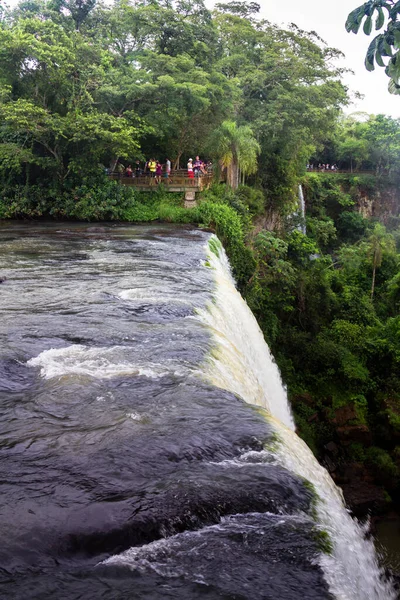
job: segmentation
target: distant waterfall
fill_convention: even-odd
[[[332,554],[321,554],[319,563],[323,570],[331,591],[335,597],[341,600],[394,600],[395,594],[389,585],[382,581],[372,540],[365,539],[365,533],[358,523],[350,517],[344,505],[341,490],[336,486],[326,470],[319,465],[309,448],[294,432],[293,420],[278,370],[252,313],[236,289],[224,250],[220,247],[219,256],[210,251],[208,260],[214,270],[217,284],[214,300],[207,309],[199,311],[201,319],[212,329],[216,345],[210,356],[206,372],[213,383],[239,395],[249,403],[263,406],[271,417],[276,432],[278,443],[272,460],[270,451],[266,450],[264,461],[273,460],[312,483],[315,488],[318,498],[316,505],[317,521],[333,542]],[[299,197],[304,208],[304,199],[299,185]]]
[[[303,189],[301,184],[299,184],[298,189],[299,211],[299,213],[301,217],[301,222],[299,226],[299,230],[305,235],[306,235],[306,231],[305,210],[305,201],[304,196]]]

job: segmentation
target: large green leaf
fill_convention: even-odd
[[[393,6],[390,11],[389,14],[390,19],[395,20],[398,13],[399,15],[400,11],[400,1],[397,1]]]
[[[370,35],[370,34],[372,30],[372,17],[370,16],[368,16],[364,23],[363,30],[366,35]]]
[[[364,14],[365,14],[364,9],[364,4],[351,12],[348,16],[346,22],[345,27],[348,32],[358,33]]]
[[[378,15],[376,20],[375,29],[378,30],[383,26],[385,18],[384,15],[384,13],[381,7],[379,7],[377,8],[378,12]]]
[[[378,39],[380,36],[378,35],[373,39],[368,48],[365,59],[365,66],[368,71],[373,71],[374,69],[374,58]]]
[[[394,43],[394,44],[396,48],[400,48],[400,22],[397,27],[393,29]]]
[[[400,85],[397,85],[392,78],[389,82],[388,87],[389,92],[392,94],[396,95],[400,95]]]

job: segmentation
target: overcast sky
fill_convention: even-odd
[[[257,0],[261,7],[261,13],[264,18],[281,25],[293,22],[301,28],[308,30],[315,30],[328,44],[341,50],[346,56],[343,65],[349,67],[355,72],[355,76],[347,75],[344,80],[346,84],[354,91],[358,91],[364,95],[364,99],[349,107],[345,112],[363,111],[373,114],[384,113],[400,119],[400,96],[393,96],[387,91],[388,79],[383,68],[378,67],[372,72],[365,71],[364,62],[366,50],[374,34],[374,30],[368,38],[361,30],[357,35],[346,32],[344,25],[349,12],[362,4],[364,0],[335,0],[334,2],[326,0],[286,0],[282,1],[268,0]]]

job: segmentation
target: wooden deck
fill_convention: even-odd
[[[155,177],[146,176],[134,177],[129,177],[114,173],[109,175],[110,179],[117,180],[122,184],[132,186],[139,191],[154,191],[158,186],[162,186],[166,192],[185,192],[189,190],[195,193],[203,190],[209,187],[213,178],[212,174],[202,175],[198,177],[190,178],[182,174],[173,174],[169,177],[161,176],[160,180],[158,183]]]

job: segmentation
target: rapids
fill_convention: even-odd
[[[396,597],[389,584],[382,579],[372,544],[345,510],[339,490],[294,432],[294,424],[278,370],[254,318],[235,287],[223,248],[211,234],[180,226],[105,226],[5,223],[0,225],[0,278],[7,277],[0,287],[0,486],[0,597],[6,599],[70,600],[127,599],[289,600],[293,599],[390,600]]]

